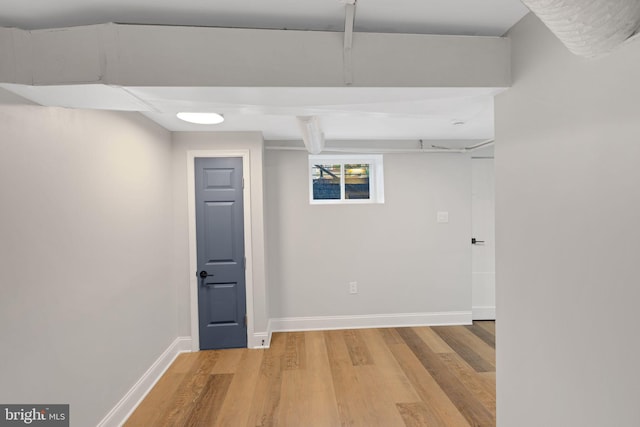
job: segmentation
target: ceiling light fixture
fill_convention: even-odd
[[[224,117],[221,114],[215,113],[189,112],[177,112],[177,117],[182,120],[190,123],[199,124],[209,125],[222,123],[224,121]]]

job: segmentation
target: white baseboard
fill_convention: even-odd
[[[180,353],[191,352],[192,341],[191,337],[178,337],[174,341],[153,364],[107,415],[103,419],[98,425],[98,427],[112,427],[121,426],[133,412],[173,362]]]
[[[272,334],[272,327],[271,320],[268,320],[267,331],[264,332],[254,333],[253,338],[253,345],[250,347],[256,349],[265,348],[269,348],[271,340]]]
[[[473,320],[496,320],[496,306],[473,306],[472,309],[473,316]]]
[[[468,325],[472,323],[472,311],[457,311],[452,312],[412,313],[388,314],[336,316],[301,317],[275,318],[270,320],[270,331],[276,332],[318,330],[373,328],[418,326],[457,325]]]
[[[259,333],[254,333],[253,338],[253,345],[250,346],[250,348],[257,349],[265,348],[269,348],[269,342],[270,344],[269,336],[268,332],[261,332]]]

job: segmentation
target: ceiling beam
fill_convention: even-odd
[[[0,29],[0,83],[47,85],[105,84],[115,86],[187,87],[345,87],[345,40],[340,32],[272,30],[113,24],[102,24],[62,29],[31,31]],[[357,32],[357,42],[350,49],[354,87],[463,87],[504,88],[511,85],[509,39],[495,37],[471,37],[407,34],[368,33]]]

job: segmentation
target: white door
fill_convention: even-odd
[[[472,160],[472,231],[473,235],[472,246],[472,315],[474,320],[495,320],[495,219],[494,158],[477,158]]]

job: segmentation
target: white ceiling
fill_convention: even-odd
[[[225,115],[225,122],[216,126],[216,130],[250,130],[261,129],[266,139],[300,139],[300,134],[295,116],[318,116],[326,139],[488,139],[493,137],[493,99],[496,89],[470,88],[461,89],[441,88],[127,88],[128,92],[152,106],[160,112],[144,112],[147,116],[166,128],[175,131],[196,130],[210,130],[211,126],[194,126],[177,119],[173,112],[189,110],[200,111],[216,111]]]
[[[266,139],[301,139],[295,116],[318,115],[326,139],[388,139],[480,140],[493,138],[493,98],[497,89],[470,88],[460,89],[434,88],[181,88],[134,87],[116,88],[100,85],[67,86],[63,87],[1,85],[7,89],[41,105],[139,111],[171,131],[213,130],[230,131],[262,131]],[[345,0],[181,0],[32,0],[0,0],[0,26],[14,26],[25,29],[51,28],[112,22],[129,23],[343,31],[345,15]],[[501,36],[528,11],[518,0],[357,0],[355,31]],[[225,115],[225,122],[214,127],[188,124],[175,118],[176,111],[217,111]]]
[[[139,111],[168,130],[175,131],[261,131],[266,139],[275,140],[301,139],[296,116],[318,116],[326,139],[429,139],[476,140],[493,138],[493,96],[501,90],[494,88],[262,88],[204,87],[187,88],[165,87],[112,87],[103,85],[40,86],[0,84],[3,88],[41,105],[126,111]],[[215,111],[225,115],[225,122],[219,125],[196,125],[180,121],[175,114],[181,111]]]

